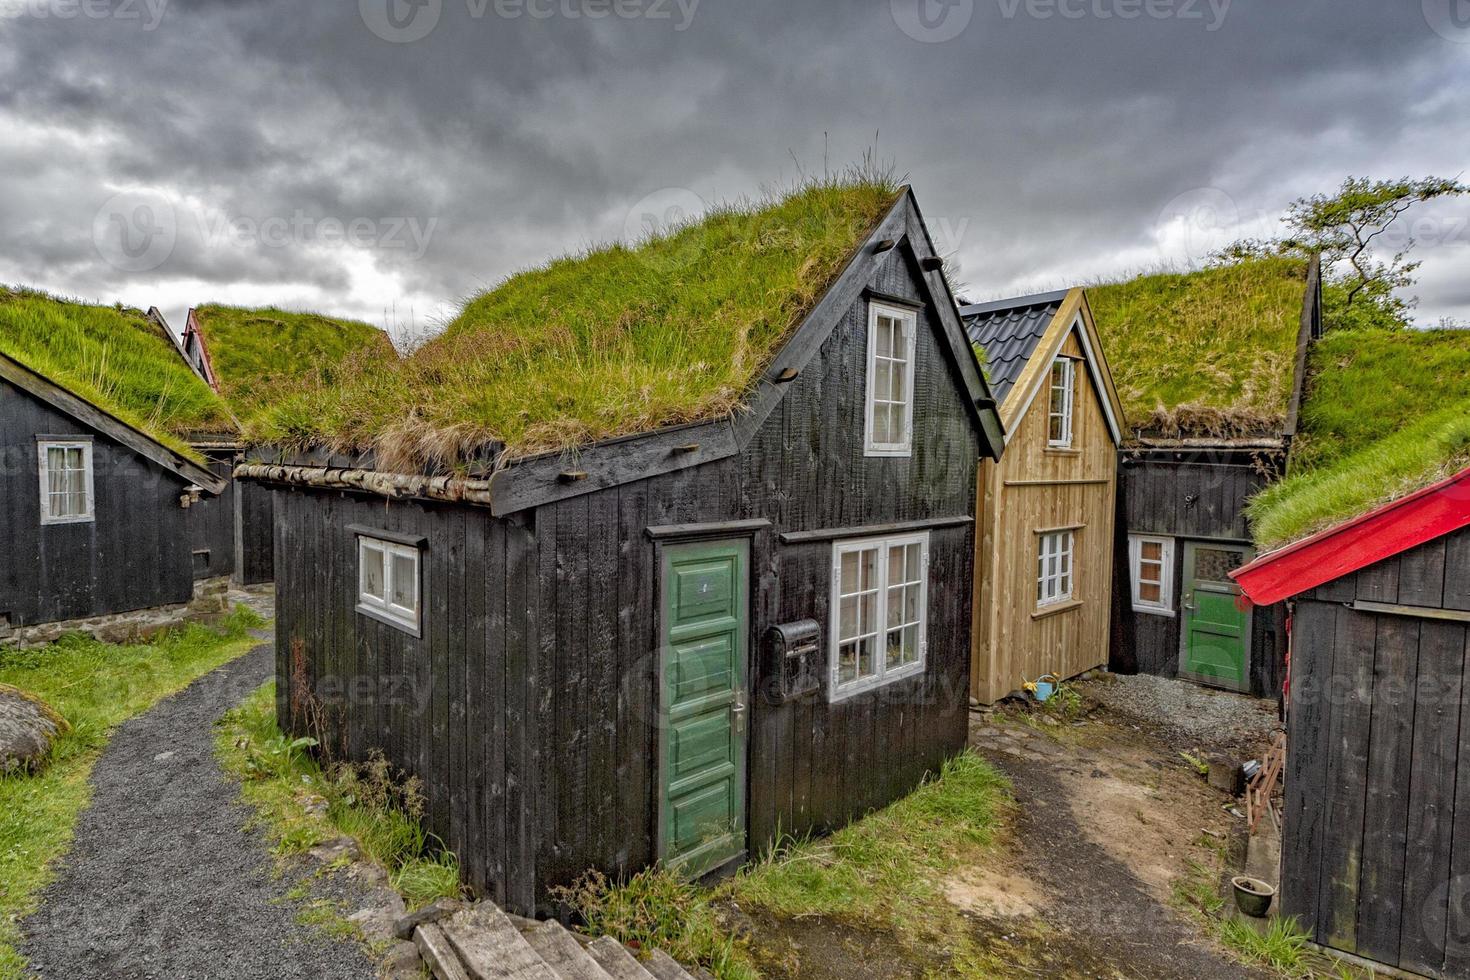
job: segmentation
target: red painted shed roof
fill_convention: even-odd
[[[1257,605],[1269,605],[1325,584],[1459,529],[1470,525],[1470,468],[1447,479],[1261,557],[1230,574],[1250,600]]]

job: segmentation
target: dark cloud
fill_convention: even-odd
[[[66,0],[0,0],[0,278],[176,311],[206,299],[309,305],[383,321],[385,315],[432,321],[468,293],[548,256],[624,235],[639,200],[672,187],[709,199],[734,197],[854,160],[871,147],[911,176],[931,224],[958,261],[969,294],[983,297],[1191,260],[1237,233],[1265,231],[1290,198],[1334,186],[1345,174],[1459,173],[1470,130],[1460,94],[1470,80],[1470,44],[1429,4],[1175,0],[888,0],[872,3],[753,0],[376,0],[327,4],[114,0],[113,17],[82,15]],[[1470,316],[1464,273],[1470,242],[1445,234],[1424,241],[1420,316]],[[140,214],[171,227],[172,245],[161,258],[115,236]],[[383,39],[420,33],[437,12],[432,31],[406,44]]]

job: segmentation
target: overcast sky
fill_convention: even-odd
[[[424,332],[443,322],[464,296],[559,253],[638,234],[646,224],[844,165],[871,149],[909,176],[933,233],[956,260],[966,296],[984,299],[1194,261],[1239,236],[1268,233],[1291,198],[1333,188],[1346,176],[1458,175],[1470,169],[1470,0],[823,0],[0,0],[0,281],[165,311],[178,328],[186,308],[209,300],[323,310]],[[1418,211],[1420,322],[1470,318],[1470,199]]]

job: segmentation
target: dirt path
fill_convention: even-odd
[[[994,954],[1006,956],[1008,949],[1023,973],[1080,977],[1235,978],[1254,975],[1205,940],[1198,925],[1175,910],[1172,900],[1174,882],[1186,873],[1191,860],[1210,866],[1234,819],[1220,808],[1225,799],[1180,763],[1176,748],[1114,716],[1094,714],[1083,726],[1032,727],[1017,715],[1003,711],[991,717],[972,715],[972,745],[1011,776],[1018,804],[1008,856],[951,888],[951,897],[974,914]]]
[[[238,799],[237,788],[218,767],[213,754],[214,720],[273,675],[273,652],[268,644],[217,670],[118,729],[93,771],[94,800],[79,820],[75,841],[55,881],[45,892],[41,909],[23,922],[22,951],[39,977],[66,980],[105,978],[371,978],[376,971],[356,939],[336,939],[297,921],[298,905],[285,897],[296,882],[293,876],[278,877],[264,841],[243,829],[251,814]]]

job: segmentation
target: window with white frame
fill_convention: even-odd
[[[1048,431],[1048,446],[1052,448],[1071,448],[1073,440],[1073,412],[1075,396],[1076,363],[1072,358],[1058,357],[1053,361],[1051,373]]]
[[[914,311],[872,303],[869,312],[868,362],[865,431],[866,454],[870,456],[909,456],[912,445],[913,390],[917,315]]]
[[[357,610],[418,634],[421,621],[420,568],[420,548],[364,536],[359,536],[359,594]]]
[[[1173,582],[1174,540],[1167,537],[1132,535],[1129,540],[1133,610],[1138,611],[1173,616]]]
[[[42,524],[80,523],[94,520],[94,488],[91,441],[87,440],[43,440],[38,442],[40,485],[40,515]]]
[[[1074,594],[1073,559],[1075,540],[1075,532],[1072,528],[1041,533],[1038,538],[1037,607],[1046,607],[1071,600]]]
[[[832,597],[833,623],[830,642],[831,700],[839,699],[924,671],[927,647],[926,626],[929,535],[922,534],[835,544],[834,551]]]

